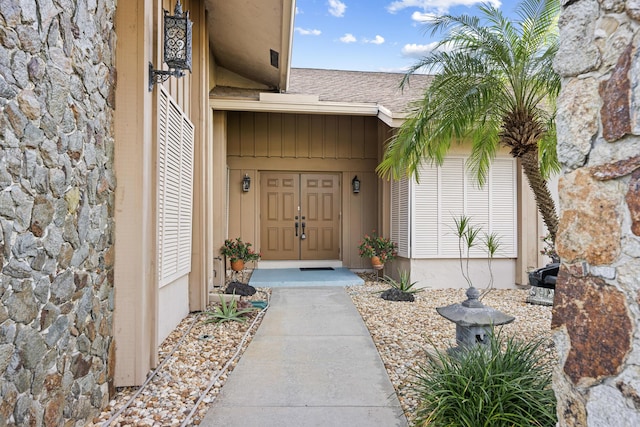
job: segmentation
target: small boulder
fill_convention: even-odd
[[[382,291],[381,298],[390,301],[403,301],[414,302],[415,299],[412,293],[403,292],[398,289],[394,288],[390,288],[383,292]]]
[[[256,288],[250,285],[235,281],[228,284],[225,290],[225,294],[233,294],[243,296],[250,296],[256,294]]]

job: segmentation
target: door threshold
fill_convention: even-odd
[[[326,267],[341,268],[343,265],[341,260],[284,260],[264,261],[262,260],[257,263],[257,269],[271,269],[294,268],[303,268]]]

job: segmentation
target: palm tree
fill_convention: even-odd
[[[437,48],[414,65],[403,78],[401,86],[406,87],[413,72],[424,69],[434,74],[432,84],[427,88],[423,98],[413,106],[408,118],[395,135],[388,141],[382,161],[376,170],[384,177],[397,178],[406,174],[418,179],[421,164],[426,161],[440,165],[453,141],[460,142],[471,141],[472,149],[467,166],[475,172],[480,185],[484,184],[491,163],[500,145],[509,147],[512,156],[519,159],[533,191],[537,205],[553,241],[556,234],[558,222],[555,205],[546,183],[549,173],[559,170],[555,147],[555,101],[560,89],[560,77],[553,71],[552,64],[558,45],[557,19],[559,14],[559,0],[525,0],[517,7],[518,20],[509,20],[497,9],[487,4],[480,6],[481,17],[445,15],[435,18],[426,25],[433,33],[440,32],[446,33]]]

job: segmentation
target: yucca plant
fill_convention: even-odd
[[[453,218],[454,224],[453,231],[458,239],[459,261],[459,265],[461,272],[469,287],[474,287],[469,269],[470,259],[470,252],[479,242],[483,244],[487,255],[487,263],[489,274],[489,281],[486,288],[482,293],[482,299],[493,288],[494,278],[492,267],[492,262],[501,246],[500,237],[496,232],[490,233],[483,232],[483,236],[479,236],[482,231],[482,227],[471,224],[471,218],[463,214],[458,217]]]
[[[539,350],[545,341],[524,342],[491,333],[489,346],[473,346],[452,352],[437,350],[427,354],[426,362],[418,368],[413,386],[421,400],[416,411],[414,422],[416,426],[508,427],[519,426],[556,426],[556,400],[551,384],[551,367],[540,361]]]
[[[257,309],[254,307],[239,308],[236,299],[231,299],[231,301],[227,303],[224,298],[220,298],[220,304],[211,311],[205,312],[209,318],[204,322],[209,323],[220,323],[234,321],[244,323],[247,319],[244,317]]]

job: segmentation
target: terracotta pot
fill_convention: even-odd
[[[242,271],[244,268],[244,260],[240,260],[242,259],[238,260],[233,260],[230,262],[231,268],[234,271]]]
[[[384,265],[378,256],[374,256],[372,257],[371,258],[371,263],[374,269],[378,270],[383,268],[384,266]]]

